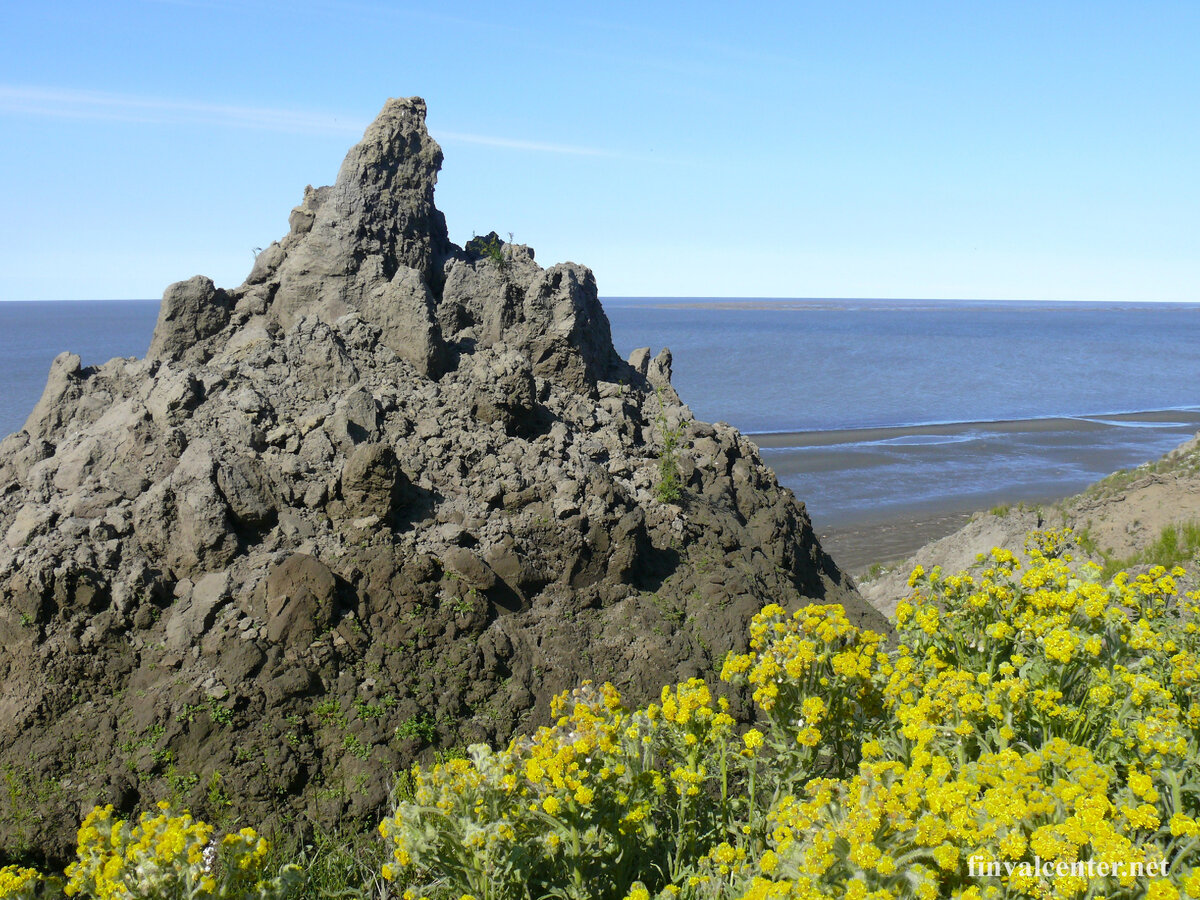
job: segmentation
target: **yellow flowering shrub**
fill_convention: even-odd
[[[13,865],[0,868],[0,897],[9,900],[33,900],[45,886],[46,879],[37,870]]]
[[[774,777],[788,779],[794,774],[845,773],[857,767],[863,738],[881,725],[884,698],[878,683],[878,667],[887,657],[882,651],[883,635],[853,627],[839,605],[809,606],[790,614],[774,603],[764,608],[750,624],[750,653],[726,656],[720,676],[724,681],[749,685],[766,730]]]
[[[76,860],[65,869],[65,883],[32,870],[10,867],[0,870],[0,900],[64,896],[100,900],[243,900],[286,897],[298,881],[299,869],[289,865],[277,878],[265,878],[264,861],[270,847],[251,827],[216,838],[213,827],[192,817],[185,811],[174,815],[166,802],[159,804],[157,814],[143,813],[136,822],[118,819],[112,806],[95,807],[85,818],[78,832]]]
[[[742,773],[744,759],[735,748],[734,722],[723,699],[715,700],[705,682],[695,679],[662,691],[661,702],[632,713],[625,708],[615,687],[587,685],[555,699],[552,710],[558,722],[497,752],[475,745],[467,757],[414,773],[414,797],[381,824],[380,831],[391,848],[391,859],[382,873],[385,878],[432,885],[453,874],[453,897],[464,893],[487,898],[542,896],[555,890],[572,897],[593,897],[596,883],[608,884],[613,897],[625,897],[648,872],[663,871],[675,879],[709,849],[707,836],[727,829],[739,805],[730,788]]]
[[[792,613],[771,604],[750,625],[750,651],[725,658],[720,678],[749,692],[757,710],[753,727],[740,733],[708,686],[697,679],[663,691],[660,702],[631,712],[611,686],[586,686],[556,701],[557,723],[498,752],[475,746],[469,758],[415,772],[415,795],[380,826],[392,854],[383,876],[412,885],[406,896],[657,898],[963,898],[1200,898],[1200,594],[1178,592],[1183,570],[1154,570],[1101,583],[1097,566],[1072,564],[1069,530],[1031,533],[1023,566],[1013,553],[996,549],[971,572],[914,571],[893,640],[852,626],[839,606],[813,605]],[[1020,867],[1035,860],[1043,864],[1095,861],[1166,865],[1156,876],[1070,874],[1052,879]],[[1009,865],[993,877],[971,872],[971,859]]]

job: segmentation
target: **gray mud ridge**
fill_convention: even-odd
[[[806,597],[846,602],[853,619],[886,628],[819,547],[802,504],[780,486],[751,443],[730,427],[695,422],[670,385],[670,353],[618,358],[591,271],[571,262],[542,269],[529,248],[486,238],[455,247],[432,200],[442,151],[426,132],[423,100],[391,100],[345,159],[334,186],[307,190],[284,238],[260,253],[246,282],[228,291],[199,276],[167,287],[149,354],[86,369],[69,353],[55,359],[44,394],[21,431],[0,442],[0,857],[63,859],[90,804],[111,801],[125,811],[170,797],[211,818],[290,830],[374,820],[385,807],[394,772],[440,748],[505,739],[548,718],[549,698],[585,678],[611,680],[641,702],[668,681],[711,674],[728,649],[743,647],[746,622],[767,601],[797,606]],[[680,431],[681,499],[664,503],[655,492],[664,432]]]

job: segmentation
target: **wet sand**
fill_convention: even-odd
[[[1103,431],[1113,427],[1145,425],[1182,424],[1186,434],[1200,430],[1200,409],[1171,409],[1071,417],[1057,417],[988,421],[958,422],[821,431],[767,432],[747,435],[761,448],[807,448],[893,441],[924,436],[950,437],[974,431],[1004,434],[1026,433],[1059,434],[1067,435]]]
[[[923,545],[959,530],[975,513],[1003,505],[1046,505],[1078,492],[1111,472],[1156,458],[1200,431],[1200,409],[1145,411],[1083,417],[952,423],[826,431],[751,434],[784,485],[805,501],[822,545],[843,569],[859,575],[874,563],[885,564],[906,558]]]
[[[906,559],[923,546],[955,532],[969,522],[975,514],[1001,506],[1014,506],[1021,504],[1033,509],[1053,504],[1076,492],[1070,491],[1051,496],[1014,496],[997,490],[985,503],[975,496],[955,503],[952,499],[941,505],[932,503],[925,507],[911,507],[904,510],[895,510],[890,517],[863,521],[822,530],[818,521],[813,523],[821,544],[841,568],[855,575],[862,575],[874,564],[885,565]]]
[[[830,530],[818,535],[822,546],[843,570],[857,576],[864,574],[872,564],[884,565],[908,558],[920,547],[953,533],[969,521],[973,512],[956,512],[913,517]]]

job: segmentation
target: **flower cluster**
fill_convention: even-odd
[[[754,701],[768,727],[767,740],[776,769],[783,765],[791,772],[846,772],[857,766],[862,736],[880,725],[884,698],[878,687],[878,666],[886,661],[881,635],[853,627],[840,605],[808,606],[790,615],[781,607],[772,603],[763,609],[750,624],[750,653],[727,655],[720,674],[723,681],[751,686]]]
[[[1030,534],[1023,564],[1014,553],[996,549],[969,573],[914,572],[893,641],[854,627],[838,606],[810,606],[793,613],[769,605],[750,624],[750,652],[727,656],[720,677],[752,694],[758,721],[741,735],[703,681],[664,690],[660,703],[629,712],[612,687],[586,687],[557,701],[558,723],[497,753],[474,747],[470,758],[417,773],[415,801],[401,804],[381,828],[394,853],[385,875],[413,885],[409,896],[680,898],[927,898],[1200,898],[1200,593],[1179,594],[1183,570],[1154,569],[1101,584],[1096,566],[1073,566],[1068,530]],[[1126,864],[1115,876],[1046,878],[1017,865],[996,878],[978,879],[968,869],[970,857],[1016,863],[1036,858],[1044,862],[1095,860]],[[1137,879],[1129,863],[1167,862],[1166,875]]]
[[[0,897],[9,900],[34,900],[46,879],[36,870],[14,865],[0,868]]]
[[[558,721],[498,752],[474,745],[468,757],[414,773],[414,796],[379,826],[392,851],[382,876],[418,885],[413,896],[453,872],[460,893],[489,898],[539,896],[556,889],[569,897],[592,897],[596,883],[613,885],[614,896],[623,896],[648,869],[680,874],[686,864],[709,850],[704,838],[723,828],[734,807],[729,786],[739,777],[741,756],[733,751],[733,720],[723,699],[715,700],[705,682],[695,679],[662,691],[661,702],[631,714],[612,685],[587,685],[555,699],[551,709]]]
[[[264,878],[264,863],[270,847],[251,827],[216,839],[212,826],[194,819],[185,811],[175,815],[166,802],[159,804],[157,814],[143,813],[136,822],[119,819],[111,805],[94,808],[85,818],[78,832],[76,859],[65,871],[66,882],[45,877],[34,870],[11,867],[0,870],[0,898],[77,897],[92,900],[247,900],[285,897],[298,880],[299,868],[289,865],[277,878]]]

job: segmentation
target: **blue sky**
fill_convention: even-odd
[[[1194,2],[794,3],[416,4],[347,0],[133,0],[29,3],[9,0],[0,7],[0,300],[158,297],[167,283],[202,272],[231,287],[247,275],[255,249],[281,237],[306,184],[330,184],[342,157],[389,96],[423,95],[429,104],[429,128],[446,153],[436,198],[458,243],[493,229],[534,247],[542,264],[571,259],[595,269],[602,295],[1200,300],[1200,4]]]

